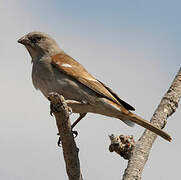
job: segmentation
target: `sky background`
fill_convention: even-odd
[[[57,131],[54,118],[49,115],[49,102],[37,91],[33,87],[31,80],[31,59],[25,48],[16,41],[28,32],[36,30],[45,32],[51,35],[66,52],[86,67],[90,73],[114,89],[121,98],[136,107],[136,113],[149,120],[164,94],[167,90],[179,69],[181,64],[181,53],[180,49],[181,43],[181,10],[181,1],[159,0],[146,1],[142,0],[116,0],[112,1],[104,0],[82,1],[84,0],[70,1],[64,0],[46,1],[0,0],[0,11],[1,33],[0,37],[1,61],[0,72],[1,92],[0,111],[1,115],[0,138],[0,179],[7,180],[67,179],[62,151],[56,144],[58,139],[56,135]],[[134,135],[135,139],[139,138],[145,129],[138,126],[131,128],[120,121],[115,119],[98,115],[88,114],[75,128],[80,133],[76,140],[79,150],[80,162],[84,179],[89,180],[96,179],[115,180],[121,179],[127,162],[114,153],[110,153],[108,149],[110,142],[108,134],[117,134]],[[158,137],[153,147],[143,173],[143,179],[151,180],[155,179],[164,180],[176,179],[180,178],[181,145],[180,140],[181,111],[179,107],[177,112],[169,118],[167,125],[164,130],[173,137],[172,144]],[[77,116],[71,116],[72,121]]]

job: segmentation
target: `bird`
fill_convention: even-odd
[[[55,92],[63,96],[66,100],[69,107],[71,107],[73,113],[77,113],[81,116],[72,124],[72,129],[79,121],[85,117],[87,113],[92,113],[99,114],[121,120],[129,126],[133,127],[135,123],[153,132],[168,141],[172,140],[171,136],[159,128],[155,126],[148,121],[142,118],[131,111],[135,111],[135,108],[124,101],[109,87],[105,84],[97,79],[93,76],[78,62],[61,49],[55,40],[49,35],[43,32],[34,31],[25,35],[18,40],[18,43],[24,45],[32,59],[32,80],[33,84],[36,89],[41,91],[44,96],[48,99],[50,92]]]

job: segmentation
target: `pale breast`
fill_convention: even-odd
[[[47,97],[49,92],[50,86],[50,82],[54,80],[54,76],[52,71],[51,68],[50,64],[42,62],[36,62],[33,64],[32,73],[32,81],[35,88],[38,89]]]

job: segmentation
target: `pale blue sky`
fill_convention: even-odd
[[[180,33],[181,29],[181,14],[180,10],[181,2],[176,0],[170,1],[155,0],[151,1],[135,0],[93,1],[46,1],[0,0],[0,10],[1,32],[0,42],[1,54],[0,79],[2,85],[1,90],[1,99],[0,103],[1,111],[0,142],[0,179],[6,180],[59,179],[67,179],[61,150],[56,146],[57,132],[54,119],[49,116],[49,103],[42,95],[33,88],[31,80],[31,59],[24,47],[17,43],[17,39],[29,32],[35,30],[46,32],[56,39],[60,47],[85,66],[88,71],[114,89],[121,98],[127,101],[135,107],[138,114],[149,120],[161,98],[168,88],[181,64],[181,53],[180,49],[181,39]],[[84,179],[93,179],[116,180],[121,178],[127,163],[115,154],[108,152],[109,140],[108,135],[112,133],[117,134],[132,134],[137,138],[141,135],[144,129],[139,127],[129,128],[118,120],[102,116],[89,114],[76,128],[80,133],[76,140],[80,150],[80,158]],[[163,180],[178,179],[180,176],[179,172],[180,168],[179,164],[181,160],[178,155],[181,151],[180,138],[180,127],[181,111],[180,109],[170,118],[165,129],[173,138],[173,142],[169,143],[158,137],[151,153],[150,158],[144,170],[143,179],[149,180],[156,179]]]

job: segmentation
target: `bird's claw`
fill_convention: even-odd
[[[165,119],[163,125],[161,128],[162,129],[166,126],[167,122]]]
[[[57,143],[57,144],[60,148],[61,146],[61,140],[60,135]],[[59,134],[60,133],[56,134],[59,135]]]
[[[50,115],[53,116],[53,113],[58,112],[60,111],[58,110],[60,106],[59,103],[57,106],[50,104]]]
[[[72,108],[68,107],[69,116],[70,115],[73,113]]]
[[[61,140],[60,133],[57,133],[58,136],[59,134],[59,138],[57,144],[60,148],[61,146]],[[72,133],[75,139],[78,135],[78,132],[77,131],[73,131],[72,129]]]
[[[72,129],[72,132],[75,139],[78,135],[78,131],[73,131]]]

